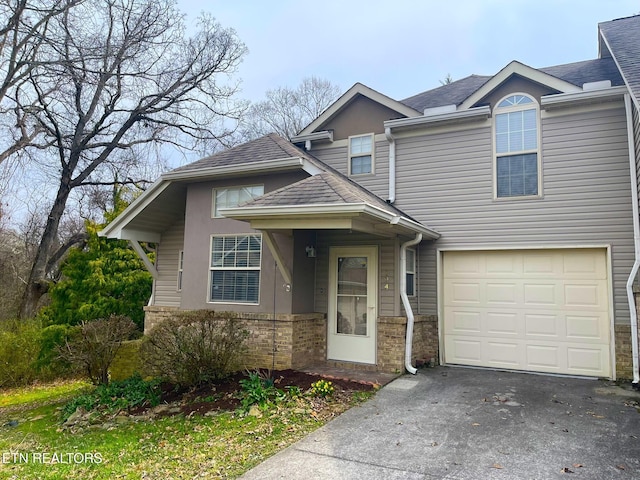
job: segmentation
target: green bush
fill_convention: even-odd
[[[40,333],[40,349],[35,364],[40,377],[51,378],[59,378],[68,376],[74,373],[73,366],[67,361],[60,356],[60,350],[71,337],[78,333],[79,327],[74,327],[67,325],[51,325],[42,329]]]
[[[75,398],[64,407],[62,411],[64,421],[80,407],[87,411],[96,411],[100,413],[112,414],[124,410],[128,410],[141,406],[157,406],[160,402],[160,393],[159,381],[155,380],[146,381],[142,379],[140,375],[136,374],[128,379],[121,381],[114,381],[107,385],[100,385],[91,393],[84,394]]]
[[[182,386],[192,386],[224,378],[239,369],[242,356],[245,350],[245,341],[249,333],[240,327],[239,322],[231,315],[217,315],[212,311],[203,310],[199,311],[181,313],[160,323],[144,338],[140,351],[145,373],[160,377]]]
[[[19,386],[30,384],[40,376],[36,364],[41,347],[41,323],[36,320],[8,320],[0,322],[0,387]]]

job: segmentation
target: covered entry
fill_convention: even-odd
[[[558,249],[554,250],[451,251],[442,253],[442,280],[443,290],[441,294],[444,334],[444,363],[566,374],[606,377],[611,377],[610,298],[606,249]]]

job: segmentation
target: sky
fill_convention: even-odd
[[[233,28],[250,51],[240,67],[239,77],[242,81],[242,97],[252,101],[261,100],[267,90],[283,86],[296,87],[304,77],[313,76],[330,80],[344,92],[358,81],[397,100],[437,87],[449,74],[455,80],[474,74],[493,75],[514,59],[536,68],[598,58],[597,23],[640,13],[640,0],[384,0],[325,0],[321,2],[282,0],[209,0],[205,3],[195,0],[178,0],[178,6],[192,22],[202,10],[209,12],[225,27]]]

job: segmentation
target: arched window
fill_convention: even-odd
[[[500,101],[494,109],[495,184],[495,194],[497,198],[513,197],[536,196],[540,195],[540,163],[539,140],[539,110],[537,102],[532,98],[523,94],[511,94]]]

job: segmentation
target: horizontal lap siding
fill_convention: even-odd
[[[389,170],[388,157],[389,147],[387,141],[377,141],[375,144],[375,174],[369,175],[359,175],[350,177],[355,181],[362,186],[381,198],[386,200],[388,196],[388,174]],[[348,149],[345,145],[345,147],[315,149],[311,151],[314,156],[343,174],[348,176]]]
[[[398,192],[396,205],[421,222],[443,235],[438,241],[423,246],[420,258],[421,313],[436,313],[436,248],[464,248],[475,249],[517,246],[531,248],[550,246],[612,244],[614,305],[617,322],[629,322],[625,283],[633,262],[633,237],[625,113],[622,107],[576,114],[554,115],[542,120],[543,199],[493,200],[493,171],[491,129],[488,123],[478,128],[402,139],[397,141]]]
[[[161,241],[158,248],[156,266],[158,273],[158,277],[155,282],[154,305],[159,306],[166,306],[179,307],[181,302],[181,292],[177,291],[178,256],[179,251],[183,249],[184,233],[184,220],[178,222],[163,232]]]

